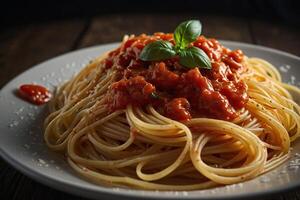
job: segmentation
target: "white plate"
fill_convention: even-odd
[[[291,160],[271,172],[252,180],[242,183],[211,189],[198,191],[168,192],[136,190],[131,189],[111,188],[95,185],[84,180],[74,172],[66,163],[63,157],[48,150],[43,141],[43,133],[41,127],[45,114],[45,107],[34,106],[18,98],[14,94],[15,90],[22,84],[27,83],[35,83],[40,84],[52,89],[60,82],[68,79],[73,75],[93,58],[107,51],[115,48],[118,44],[107,44],[80,50],[63,55],[40,64],[26,71],[14,79],[2,88],[0,95],[0,155],[8,162],[16,168],[28,176],[42,183],[63,191],[83,196],[95,198],[102,198],[106,197],[112,199],[126,198],[130,199],[134,198],[141,199],[149,198],[156,199],[227,199],[251,197],[275,193],[300,186],[300,170],[298,164],[300,165],[300,149],[300,142],[294,142]],[[279,68],[284,80],[300,87],[300,58],[290,54],[268,48],[240,43],[226,41],[222,41],[222,44],[232,49],[242,49],[246,55],[250,57],[254,56],[264,58]]]

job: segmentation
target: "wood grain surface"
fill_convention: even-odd
[[[34,65],[58,55],[64,53],[77,49],[85,47],[107,43],[120,41],[124,34],[135,34],[146,33],[150,34],[157,31],[168,32],[173,31],[177,24],[186,19],[195,18],[200,19],[203,25],[203,34],[209,37],[214,37],[218,39],[230,40],[262,45],[285,51],[300,56],[300,29],[292,27],[276,22],[270,22],[256,19],[236,18],[228,16],[218,16],[212,15],[206,16],[202,16],[198,14],[182,14],[178,15],[164,14],[112,14],[95,17],[44,22],[32,24],[15,26],[11,28],[5,29],[0,32],[0,87],[2,87],[10,80],[18,74]],[[85,199],[80,197],[74,196],[45,186],[23,175],[8,165],[5,161],[0,158],[0,198],[6,200],[6,199],[21,200],[40,200],[61,199],[72,200]],[[300,200],[300,192],[294,190],[272,196],[264,197],[261,199],[288,200]]]

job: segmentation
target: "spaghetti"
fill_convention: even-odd
[[[222,46],[215,40],[201,36],[191,44],[204,50],[211,60],[212,70],[194,68],[189,70],[180,66],[176,57],[162,62],[146,62],[139,60],[138,55],[146,44],[158,40],[167,40],[173,43],[173,34],[158,33],[151,36],[144,35],[125,37],[119,48],[94,60],[84,68],[74,77],[58,89],[50,104],[50,113],[45,122],[44,137],[49,149],[66,153],[70,166],[82,176],[96,183],[152,190],[193,190],[209,188],[220,185],[236,183],[251,179],[276,167],[287,160],[291,142],[297,139],[300,133],[300,107],[293,100],[289,91],[300,93],[298,88],[282,83],[280,75],[274,66],[262,59],[245,57],[240,50],[232,51]]]

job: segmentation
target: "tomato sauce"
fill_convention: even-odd
[[[175,120],[181,121],[185,121],[195,117],[207,117],[226,120],[231,120],[237,117],[237,110],[241,109],[248,100],[247,89],[247,85],[239,79],[241,73],[247,69],[243,64],[244,56],[242,50],[236,50],[232,51],[224,47],[216,39],[208,39],[202,36],[190,45],[200,48],[207,54],[211,61],[213,69],[189,68],[180,65],[178,57],[156,62],[143,61],[139,59],[140,51],[149,43],[158,40],[166,40],[174,44],[173,34],[156,33],[152,36],[148,36],[143,34],[129,39],[117,49],[111,52],[104,62],[106,69],[113,68],[118,71],[118,77],[115,83],[112,84],[107,93],[107,104],[110,112],[120,109],[124,109],[129,104],[136,106],[143,106],[151,104],[162,114]]]
[[[51,99],[52,95],[45,87],[39,85],[31,84],[24,84],[19,87],[18,93],[20,97],[36,105],[41,105],[48,102]]]

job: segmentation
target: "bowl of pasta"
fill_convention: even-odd
[[[202,26],[198,20],[189,20],[178,25],[173,33],[155,33],[151,35],[126,35],[121,42],[90,47],[65,54],[39,64],[21,74],[2,88],[0,98],[0,124],[0,156],[23,173],[54,188],[79,195],[94,198],[102,197],[132,199],[235,199],[276,193],[299,186],[300,145],[298,139],[300,132],[300,93],[299,86],[300,58],[284,52],[264,47],[236,42],[222,41],[201,35]]]

